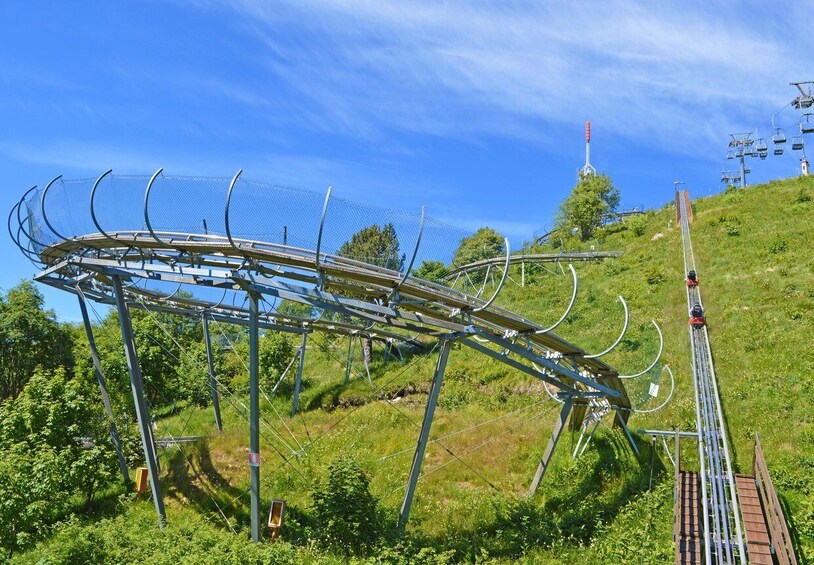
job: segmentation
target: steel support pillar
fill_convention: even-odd
[[[115,420],[106,386],[106,382],[104,376],[87,309],[86,298],[80,289],[78,295],[80,309],[82,316],[87,337],[92,360],[100,391],[103,405],[109,421],[109,431],[112,442],[117,455],[118,462],[123,478],[125,485],[129,488],[131,482],[126,462],[124,458]]]
[[[631,433],[630,432],[620,412],[617,409],[616,414],[617,420],[622,428],[636,456],[639,456],[640,452]]]
[[[550,439],[547,445],[529,489],[527,496],[529,497],[533,496],[537,489],[545,474],[554,450],[559,440],[561,433],[565,426],[573,404],[573,397],[567,396],[564,401],[562,409],[552,431]]]
[[[155,447],[151,427],[151,423],[144,396],[142,377],[128,309],[125,298],[120,277],[115,275],[111,277],[113,283],[115,298],[131,385],[135,408],[140,431],[145,459],[147,464],[152,495],[156,511],[159,518],[159,526],[163,528],[166,517],[164,506]]]
[[[408,519],[426,448],[435,411],[452,342],[448,340],[443,340],[430,390],[418,440],[407,483],[406,490],[400,512],[398,525],[399,531],[403,532]]]
[[[249,456],[250,478],[250,513],[252,542],[257,543],[260,539],[260,457],[259,410],[259,299],[256,293],[249,293],[250,309],[249,336],[250,357],[249,362],[250,410],[250,452]]]
[[[352,334],[349,339],[346,367],[345,375],[344,379],[344,383],[348,384],[350,376],[351,370],[351,366],[353,350],[353,343],[354,337]]]
[[[215,421],[218,431],[222,431],[222,423],[219,402],[219,398],[217,384],[217,380],[215,374],[214,361],[210,337],[208,313],[204,312],[202,315],[202,323],[206,349],[208,368],[209,384],[212,398]]]
[[[304,365],[305,353],[308,333],[303,333],[299,353],[298,364],[295,383],[293,396],[292,413],[292,418],[296,415],[298,408],[301,385],[302,374]]]

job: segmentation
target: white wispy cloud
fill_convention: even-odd
[[[674,151],[690,146],[719,144],[722,132],[735,130],[778,105],[778,92],[791,76],[814,70],[797,49],[808,42],[793,6],[764,18],[762,4],[630,2],[582,2],[538,4],[345,1],[274,3],[246,0],[232,4],[253,32],[261,36],[269,51],[262,56],[268,68],[320,108],[317,126],[369,138],[385,135],[389,128],[447,136],[468,136],[479,132],[542,140],[551,126],[577,124],[587,117],[625,137],[649,136],[653,145]]]

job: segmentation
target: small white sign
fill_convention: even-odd
[[[649,390],[649,394],[650,396],[656,398],[654,397],[658,396],[659,386],[657,383],[651,383],[650,386]]]
[[[260,457],[259,453],[256,453],[250,452],[249,457],[249,462],[250,466],[254,466],[259,467],[260,465]]]

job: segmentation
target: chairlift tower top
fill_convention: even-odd
[[[746,175],[749,171],[745,164],[745,158],[756,156],[758,151],[751,149],[755,142],[751,137],[752,132],[746,132],[744,133],[734,133],[730,134],[730,138],[729,147],[735,149],[735,157],[740,160],[740,173],[739,178],[729,176],[729,180],[739,180],[741,188],[746,186]]]
[[[814,81],[805,81],[803,82],[796,82],[790,83],[791,86],[795,86],[801,94],[791,101],[791,105],[798,110],[807,109],[814,105]],[[809,85],[807,90],[804,89],[804,85]]]
[[[590,160],[590,152],[591,130],[591,124],[589,119],[586,123],[586,132],[585,136],[586,140],[586,161],[584,167],[578,171],[580,177],[585,177],[592,176],[596,174],[596,169],[591,165]]]

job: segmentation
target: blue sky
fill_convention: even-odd
[[[814,79],[809,4],[758,2],[661,2],[468,3],[302,0],[295,2],[5,2],[0,5],[0,175],[0,208],[7,212],[24,190],[62,173],[67,178],[94,177],[110,167],[117,173],[150,174],[162,166],[167,173],[230,176],[240,167],[250,177],[321,192],[331,184],[337,196],[398,209],[417,210],[425,204],[430,215],[470,230],[487,224],[505,233],[516,245],[550,222],[558,203],[566,196],[584,159],[583,129],[586,118],[593,121],[592,162],[622,190],[623,207],[660,205],[671,199],[672,181],[682,178],[696,195],[717,191],[729,132],[751,130],[794,97],[789,81]],[[0,287],[7,288],[32,275],[33,269],[4,234],[0,239]],[[798,174],[799,153],[753,162],[752,182]],[[44,288],[48,302],[66,320],[78,318],[73,298]],[[779,119],[789,132],[796,117],[788,110]]]

